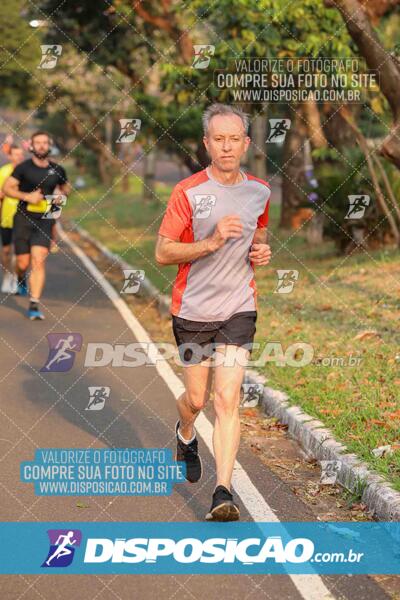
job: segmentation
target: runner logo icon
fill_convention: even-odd
[[[75,548],[80,546],[82,539],[82,534],[80,530],[55,529],[51,529],[47,531],[50,543],[48,554],[41,567],[67,567],[72,563],[75,551]]]
[[[198,69],[206,69],[210,62],[211,58],[214,54],[215,50],[215,46],[211,45],[207,45],[201,44],[203,45],[193,45],[194,49],[195,55],[193,60],[192,67]]]
[[[119,119],[121,130],[118,138],[115,143],[129,143],[135,141],[137,134],[141,127],[141,119]]]
[[[194,196],[195,202],[195,206],[194,217],[198,219],[204,219],[209,217],[211,213],[212,208],[216,203],[216,196],[211,194],[195,194]]]
[[[85,410],[102,410],[105,404],[105,400],[109,398],[110,394],[110,387],[104,386],[88,386],[89,396],[89,401],[87,406]]]
[[[58,59],[62,53],[62,45],[41,45],[41,49],[42,55],[40,63],[37,68],[44,69],[52,69],[56,66]]]
[[[281,143],[285,140],[286,134],[290,130],[291,119],[279,119],[273,118],[275,119],[269,119],[270,131],[269,135],[266,141],[268,143]]]
[[[341,468],[342,462],[337,460],[320,460],[321,468],[321,474],[320,483],[324,485],[330,485],[335,484],[339,473]]]
[[[366,195],[348,195],[349,203],[349,208],[347,213],[344,219],[359,219],[363,217],[366,209],[370,203],[370,196]]]
[[[242,386],[242,391],[243,393],[240,405],[243,408],[251,408],[256,407],[259,403],[262,397],[264,388],[263,384],[255,384],[244,383]]]
[[[300,273],[296,270],[277,270],[278,280],[277,287],[274,293],[279,293],[284,294],[292,292],[295,283],[298,279]]]
[[[123,269],[125,280],[122,288],[121,293],[133,294],[138,292],[140,287],[141,282],[145,280],[145,274],[144,270],[139,270]]]
[[[64,372],[68,371],[72,368],[75,358],[75,352],[80,351],[82,344],[82,336],[78,333],[55,333],[47,335],[49,346],[49,352],[47,360],[45,364],[40,371],[43,372]]]
[[[58,219],[61,215],[62,207],[66,205],[67,197],[62,194],[53,194],[51,195],[46,195],[45,198],[47,203],[46,212],[42,215],[42,219]]]

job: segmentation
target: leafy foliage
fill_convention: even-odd
[[[41,40],[38,32],[29,26],[29,20],[26,13],[22,10],[25,3],[21,0],[2,0],[0,7],[0,82],[2,93],[1,104],[8,106],[16,106],[25,107],[34,101],[36,96],[35,91],[35,84],[36,68],[39,63],[41,54],[40,47]]]

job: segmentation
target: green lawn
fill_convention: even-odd
[[[271,206],[270,242],[273,252],[273,259],[269,266],[258,270],[259,314],[256,340],[263,348],[266,342],[280,342],[284,353],[292,343],[301,342],[311,345],[314,354],[312,362],[302,367],[278,365],[275,360],[258,369],[268,377],[268,385],[288,392],[291,402],[301,406],[306,412],[321,419],[348,448],[373,466],[400,490],[400,448],[392,454],[377,459],[370,453],[373,448],[388,444],[400,444],[400,252],[396,250],[373,251],[348,257],[337,256],[331,243],[309,249],[302,235],[282,232],[277,227],[279,208]],[[147,276],[166,294],[170,293],[176,267],[159,268],[153,261],[154,243],[170,189],[162,184],[156,188],[160,200],[143,205],[137,180],[132,180],[132,193],[123,194],[115,189],[110,193],[98,187],[72,197],[65,212],[66,218],[72,218],[112,250],[136,267],[144,270]],[[295,269],[299,271],[299,278],[291,294],[274,293],[277,283],[276,269]],[[365,333],[371,330],[377,331],[377,335]],[[297,352],[295,359],[302,357]]]

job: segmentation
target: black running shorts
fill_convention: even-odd
[[[1,236],[2,246],[8,246],[11,244],[13,235],[13,228],[9,228],[1,227]]]
[[[49,249],[51,244],[52,228],[55,220],[47,219],[42,219],[30,217],[22,213],[17,212],[14,218],[14,237],[15,253],[16,255],[29,254],[31,246],[41,246]]]
[[[229,344],[239,346],[246,346],[251,354],[251,349],[256,329],[257,312],[253,311],[248,311],[235,314],[225,321],[207,322],[199,322],[185,319],[172,315],[172,323],[174,336],[178,347],[181,360],[184,364],[196,364],[212,355],[216,345],[223,344]]]

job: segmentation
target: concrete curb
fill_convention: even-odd
[[[360,495],[362,501],[376,518],[383,521],[400,521],[400,493],[394,490],[381,476],[374,472],[354,454],[347,453],[344,445],[336,441],[331,432],[325,427],[323,423],[304,412],[297,406],[290,405],[287,394],[265,386],[262,401],[262,407],[267,414],[275,417],[284,424],[288,425],[288,431],[295,440],[299,442],[305,451],[312,457],[319,461],[324,460],[340,461],[341,467],[338,473],[337,482],[349,491]],[[265,378],[247,369],[245,379],[249,383],[264,383]]]
[[[400,493],[391,488],[389,484],[379,475],[369,469],[368,465],[360,460],[355,454],[346,453],[346,447],[335,440],[331,432],[326,428],[322,422],[303,412],[301,408],[290,404],[286,393],[264,386],[266,380],[264,376],[252,370],[246,370],[245,379],[246,383],[262,383],[264,387],[262,402],[263,409],[267,414],[275,417],[284,424],[288,425],[288,430],[291,435],[302,447],[309,456],[319,461],[324,460],[340,461],[341,465],[337,478],[337,482],[349,491],[360,495],[362,502],[366,505],[373,516],[382,521],[400,521]],[[134,269],[134,267],[109,250],[94,238],[85,230],[72,222],[72,227],[78,234],[91,243],[107,258],[122,269]],[[165,316],[169,315],[170,302],[168,297],[161,294],[153,284],[146,277],[141,285],[142,294],[156,300],[158,310]]]

